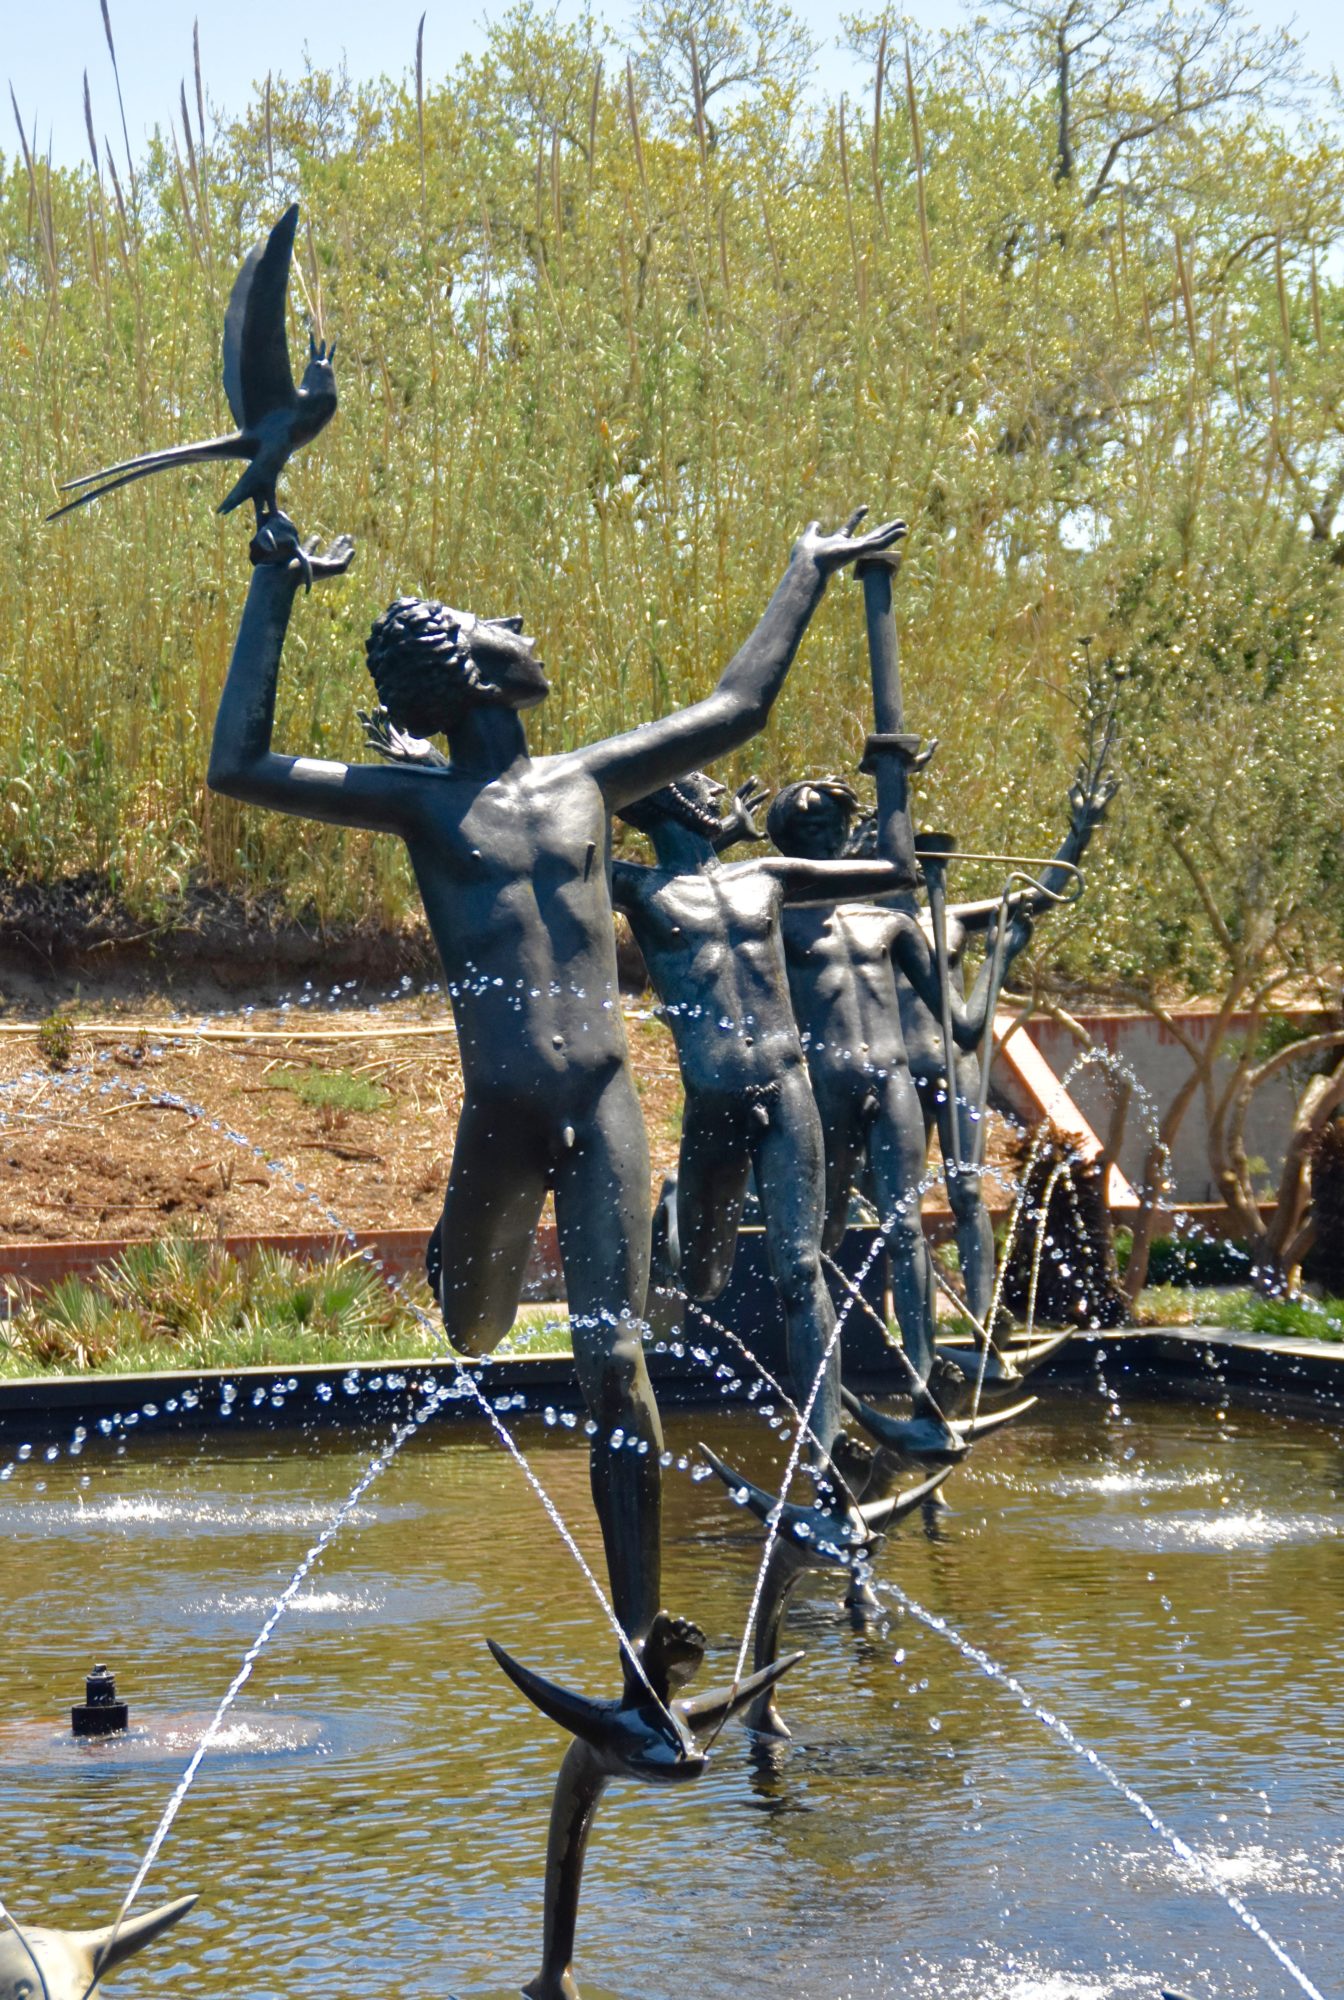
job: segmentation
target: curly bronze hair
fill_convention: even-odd
[[[381,704],[397,728],[419,739],[452,729],[476,699],[481,681],[465,635],[475,630],[476,620],[439,602],[401,596],[373,624],[366,643],[366,659]]]
[[[856,791],[846,780],[835,776],[823,776],[789,784],[780,790],[770,806],[766,822],[767,835],[775,846],[783,852],[789,852],[787,844],[790,832],[807,813],[805,794],[810,792],[839,805],[845,814],[847,826],[861,810],[861,801]]]

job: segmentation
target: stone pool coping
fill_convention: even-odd
[[[0,1380],[0,1439],[47,1437],[78,1425],[111,1435],[151,1421],[156,1430],[275,1429],[312,1425],[333,1428],[408,1417],[439,1393],[437,1418],[484,1419],[480,1406],[447,1362],[393,1360],[345,1365],[318,1364],[103,1375],[30,1377]],[[1205,1400],[1237,1394],[1329,1418],[1344,1410],[1344,1345],[1192,1327],[1155,1327],[1076,1336],[1035,1379],[1065,1387],[1094,1381]],[[502,1359],[470,1371],[499,1414],[578,1413],[582,1408],[572,1361],[566,1354]],[[650,1370],[663,1407],[701,1407],[745,1401],[747,1383],[731,1389],[732,1372],[716,1381],[690,1358],[650,1353]],[[872,1396],[898,1387],[895,1372],[856,1375],[853,1386]]]
[[[1112,1332],[1076,1337],[1044,1370],[1048,1379],[1065,1382],[1090,1374],[1114,1385],[1130,1385],[1161,1393],[1182,1393],[1210,1400],[1229,1391],[1285,1408],[1330,1417],[1344,1410],[1344,1343],[1257,1334],[1199,1326],[1121,1328]]]

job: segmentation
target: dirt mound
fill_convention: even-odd
[[[32,1004],[52,1004],[93,982],[103,994],[166,993],[200,1003],[243,992],[262,1002],[310,978],[325,989],[349,979],[385,986],[409,975],[416,984],[436,977],[437,963],[427,928],[418,920],[394,931],[373,924],[332,928],[296,919],[265,899],[249,903],[208,887],[193,886],[155,919],[125,907],[100,878],[87,876],[48,885],[0,885],[0,972],[9,998]]]
[[[462,1093],[456,1038],[442,997],[414,993],[376,1008],[299,1003],[285,1010],[218,1013],[190,1022],[137,1007],[123,1013],[100,995],[98,1017],[76,1020],[68,1067],[55,1069],[43,1054],[38,1024],[4,1023],[0,1038],[0,1243],[158,1236],[185,1227],[220,1235],[322,1230],[332,1213],[352,1229],[432,1227],[441,1207]],[[671,1043],[661,1026],[636,1014],[627,1025],[653,1153],[653,1189],[677,1157],[681,1096]]]

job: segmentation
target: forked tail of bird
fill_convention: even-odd
[[[112,465],[63,483],[59,490],[65,492],[83,488],[89,488],[45,517],[54,520],[110,492],[167,467],[242,456],[236,434],[170,448]]]

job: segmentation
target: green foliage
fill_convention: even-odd
[[[203,792],[209,730],[246,579],[241,522],[217,522],[218,470],[164,474],[46,530],[57,480],[149,447],[224,430],[217,341],[238,259],[294,193],[303,200],[302,289],[340,352],[339,418],[286,476],[284,499],[305,531],[356,534],[355,571],[299,604],[282,675],[277,745],[322,755],[358,755],[364,631],[392,595],[415,589],[489,612],[523,607],[553,675],[554,696],[530,725],[543,749],[584,741],[703,694],[759,613],[805,518],[840,519],[858,499],[912,522],[900,589],[910,726],[943,737],[918,810],[975,846],[1053,846],[1074,758],[1078,635],[1128,671],[1123,753],[1131,779],[1092,864],[1085,908],[1044,931],[1053,961],[1089,979],[1201,986],[1216,972],[1208,903],[1179,850],[1195,857],[1222,921],[1340,930],[1338,691],[1344,666],[1337,543],[1344,154],[1309,106],[1275,123],[1283,52],[1218,6],[1171,14],[1128,0],[1074,69],[1067,160],[1062,160],[1048,9],[1018,8],[917,48],[908,91],[896,18],[848,24],[877,71],[863,110],[805,99],[806,41],[778,0],[646,0],[632,28],[633,68],[593,25],[526,3],[497,20],[482,52],[423,90],[313,71],[218,130],[160,136],[129,176],[0,161],[0,533],[0,870],[43,883],[88,870],[152,909],[198,878],[332,917],[403,915],[414,895],[398,844],[242,808]],[[870,716],[858,594],[840,584],[821,614],[754,765],[771,781],[855,762]]]
[[[287,1091],[304,1105],[334,1118],[354,1113],[375,1113],[385,1108],[393,1099],[388,1091],[367,1077],[342,1070],[328,1070],[313,1065],[304,1069],[284,1068],[275,1072],[269,1080],[274,1087]]]
[[[1179,1279],[1145,1287],[1136,1319],[1141,1326],[1204,1326],[1263,1336],[1268,1340],[1344,1340],[1344,1298],[1274,1298],[1245,1288],[1200,1290]]]
[[[59,1071],[68,1068],[73,1056],[76,1038],[75,1023],[68,1012],[56,1008],[39,1022],[35,1034],[36,1047],[41,1058],[51,1069]]]
[[[0,1375],[221,1368],[290,1363],[445,1358],[446,1342],[407,1309],[373,1268],[359,1256],[336,1256],[311,1265],[263,1248],[238,1259],[201,1238],[181,1237],[135,1245],[89,1281],[70,1277],[33,1298],[15,1302],[8,1321],[0,1324]],[[568,1351],[568,1323],[553,1308],[527,1307],[500,1352],[515,1354]]]
[[[572,1350],[572,1338],[568,1319],[561,1308],[548,1305],[520,1307],[518,1321],[496,1352],[496,1359],[516,1359],[531,1356],[569,1354]]]
[[[1344,1299],[1326,1297],[1318,1301],[1300,1301],[1249,1294],[1236,1303],[1226,1323],[1252,1333],[1274,1338],[1318,1339],[1334,1342],[1344,1341]]]
[[[1145,1325],[1195,1325],[1255,1334],[1272,1339],[1313,1339],[1334,1342],[1344,1341],[1344,1300],[1326,1295],[1320,1299],[1273,1297],[1247,1288],[1195,1290],[1179,1281],[1147,1287],[1141,1295],[1138,1322]]]
[[[1191,1240],[1167,1237],[1154,1240],[1149,1254],[1148,1277],[1150,1285],[1195,1288],[1222,1285],[1244,1285],[1251,1269],[1251,1260],[1244,1245],[1222,1240]]]
[[[1317,1032],[1318,1024],[1314,1018],[1271,1013],[1261,1019],[1257,1033],[1248,1046],[1247,1038],[1229,1036],[1224,1045],[1228,1056],[1238,1060],[1245,1056],[1254,1064],[1259,1064]]]

